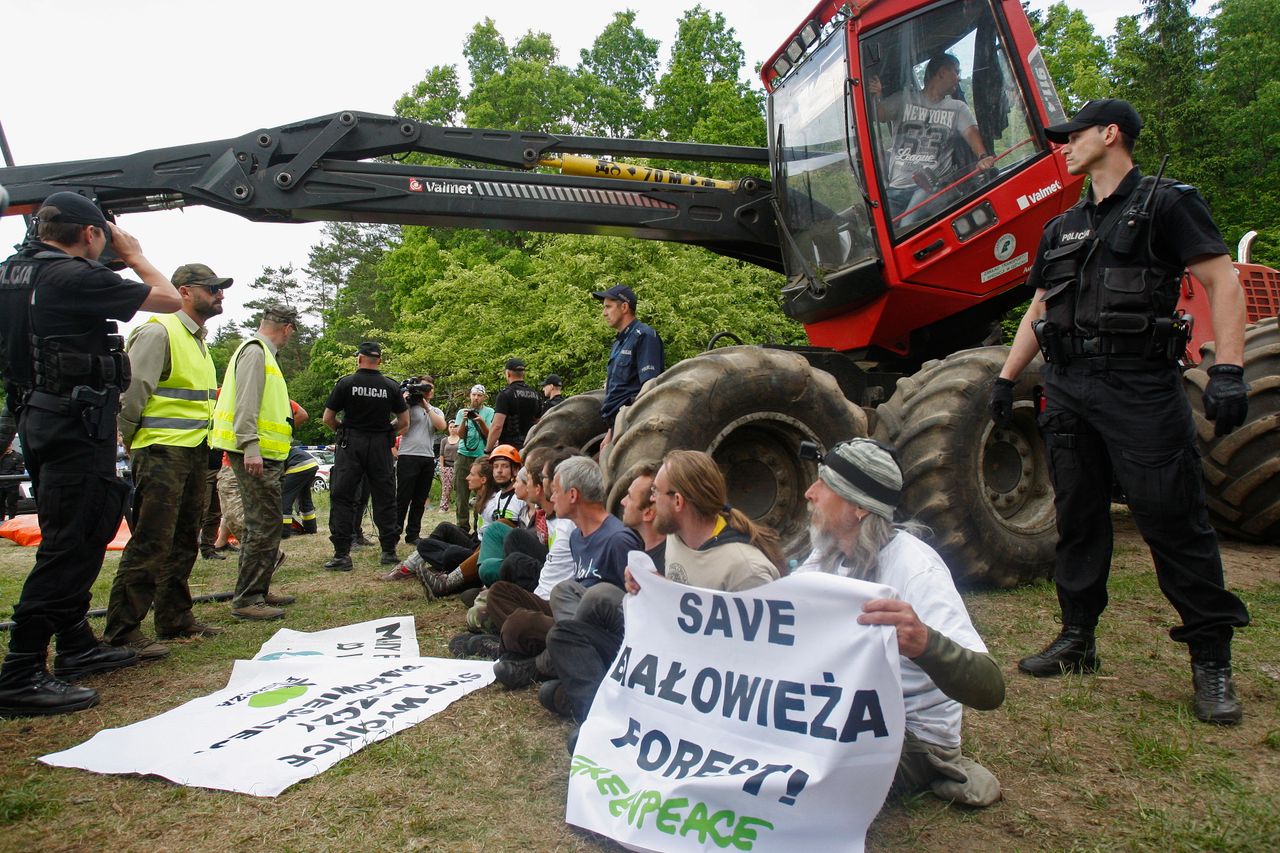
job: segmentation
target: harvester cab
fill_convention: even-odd
[[[1016,303],[1045,222],[1077,200],[1083,179],[1066,174],[1061,158],[1054,157],[1042,128],[1067,119],[1022,10],[1006,16],[1006,3],[978,0],[932,3],[922,0],[881,0],[857,5],[824,1],[764,67],[776,208],[788,280],[784,310],[806,325],[812,344],[844,351],[871,351],[877,358],[909,357],[915,363],[982,340],[978,331]]]

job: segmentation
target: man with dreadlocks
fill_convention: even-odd
[[[1004,702],[1004,676],[974,628],[946,566],[938,554],[918,537],[925,528],[911,523],[894,525],[893,517],[902,489],[902,472],[891,449],[871,439],[857,438],[836,445],[818,464],[818,478],[807,490],[813,551],[795,573],[817,571],[887,585],[897,591],[897,598],[870,600],[856,618],[859,625],[892,625],[897,633],[906,716],[906,734],[892,792],[904,796],[927,788],[943,799],[979,808],[1000,799],[1000,784],[990,772],[960,752],[962,705],[989,711]]]

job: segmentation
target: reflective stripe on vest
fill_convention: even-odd
[[[262,347],[265,359],[265,384],[257,418],[258,441],[262,458],[281,461],[288,457],[291,444],[292,428],[288,420],[291,414],[286,384],[277,362],[268,348],[255,338],[250,338],[238,347],[228,365],[222,388],[213,412],[212,446],[216,448],[233,452],[243,452],[237,445],[234,423],[236,393],[235,370],[239,355],[246,345],[256,344]]]
[[[216,370],[210,354],[176,314],[155,315],[147,322],[158,323],[167,330],[170,366],[169,376],[160,382],[144,406],[131,446],[137,448],[155,444],[185,447],[195,447],[208,441],[217,386]]]

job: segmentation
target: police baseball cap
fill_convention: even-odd
[[[563,383],[560,376],[554,373],[549,373],[541,383],[543,386],[548,385],[552,385],[556,387],[562,387]]]
[[[1133,139],[1138,137],[1143,126],[1142,118],[1128,101],[1120,99],[1094,99],[1085,104],[1069,122],[1045,128],[1046,135],[1051,141],[1061,144],[1066,143],[1070,134],[1087,128],[1115,124],[1123,132]]]
[[[591,293],[598,300],[611,299],[616,301],[625,302],[634,310],[637,303],[637,297],[633,289],[624,285],[615,285],[604,291]]]
[[[204,286],[217,286],[225,289],[233,285],[233,278],[219,277],[207,265],[195,263],[181,266],[175,271],[171,279],[174,287],[195,285]]]
[[[297,325],[298,321],[298,311],[294,307],[278,303],[274,303],[264,307],[262,316],[264,320],[268,320],[280,324],[290,324]]]
[[[46,198],[35,217],[43,222],[53,222],[96,226],[106,229],[107,221],[103,213],[95,204],[79,194],[68,191],[59,191]]]
[[[521,359],[517,358],[509,358],[505,364],[506,371],[521,372],[525,371],[527,367],[525,362]]]
[[[382,352],[380,342],[370,340],[359,343],[357,352],[360,355],[377,358],[382,358]]]

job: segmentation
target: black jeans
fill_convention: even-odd
[[[1109,368],[1103,359],[1077,359],[1065,368],[1046,365],[1043,376],[1048,405],[1040,418],[1054,483],[1058,534],[1055,577],[1064,625],[1092,629],[1108,603],[1106,586],[1114,543],[1110,511],[1113,475],[1123,489],[1138,529],[1150,548],[1161,589],[1182,618],[1183,625],[1170,630],[1171,639],[1187,644],[1193,659],[1229,661],[1233,630],[1250,622],[1245,606],[1225,585],[1216,535],[1209,523],[1200,461],[1182,381],[1176,369],[1132,370]]]
[[[410,543],[416,542],[421,532],[421,523],[425,505],[429,497],[435,473],[436,460],[434,456],[402,455],[396,459],[397,533],[403,533],[406,541]]]
[[[383,551],[394,551],[398,540],[395,517],[395,482],[391,452],[391,433],[344,430],[336,454],[335,463],[331,473],[331,510],[329,527],[335,555],[349,555],[354,532],[357,505],[362,479],[366,479],[373,508],[373,519]]]

